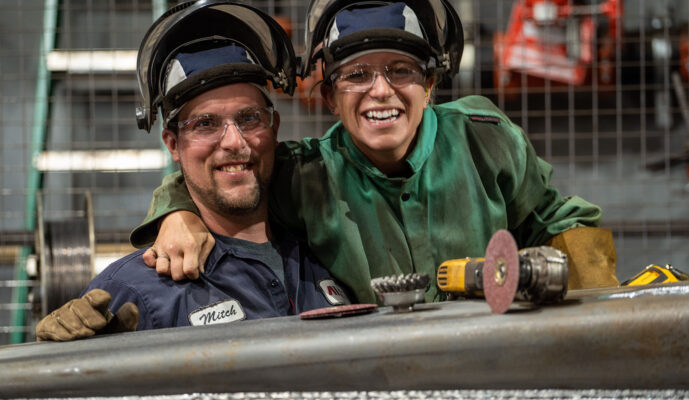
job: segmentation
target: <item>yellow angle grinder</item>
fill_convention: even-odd
[[[548,246],[532,247],[518,250],[515,240],[507,230],[499,230],[490,238],[484,258],[467,258],[448,260],[440,265],[437,272],[437,284],[441,290],[455,296],[470,297],[485,297],[493,313],[504,313],[516,297],[537,304],[551,303],[561,301],[567,293],[568,273],[567,257],[563,252]]]

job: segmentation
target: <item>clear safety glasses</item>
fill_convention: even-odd
[[[182,135],[188,140],[206,143],[215,143],[221,140],[224,136],[230,123],[234,125],[244,138],[247,139],[260,133],[273,126],[273,107],[250,107],[240,110],[231,116],[215,114],[202,114],[188,120],[177,122],[170,122],[170,125],[176,126]]]
[[[401,88],[406,87],[412,84],[423,84],[426,78],[426,69],[420,65],[412,62],[402,61],[398,61],[387,65],[355,64],[343,66],[333,73],[330,78],[334,88],[339,91],[364,93],[370,90],[379,74],[383,75],[388,83],[395,88]]]

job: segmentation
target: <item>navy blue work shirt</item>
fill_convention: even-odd
[[[216,243],[205,264],[205,273],[196,280],[174,281],[170,276],[159,276],[154,268],[150,268],[145,265],[141,256],[145,249],[139,250],[111,264],[91,281],[84,293],[97,287],[110,292],[112,299],[109,308],[114,314],[124,302],[133,302],[141,313],[137,330],[231,322],[246,319],[256,319],[292,315],[313,309],[349,303],[346,295],[329,274],[316,260],[305,245],[292,238],[284,238],[278,241],[278,250],[282,257],[284,266],[284,285],[272,270],[254,255],[232,246],[218,239],[219,235],[214,234]]]

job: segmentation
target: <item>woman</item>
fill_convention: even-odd
[[[457,72],[461,51],[462,32],[456,12],[443,0],[391,2],[313,1],[308,11],[306,73],[321,58],[324,68],[322,92],[332,112],[341,119],[321,138],[280,144],[272,187],[271,216],[281,224],[305,236],[314,253],[336,278],[349,287],[359,302],[376,302],[370,283],[372,277],[415,272],[428,273],[434,281],[437,265],[448,259],[482,255],[491,236],[497,229],[510,229],[520,248],[550,243],[570,255],[570,288],[616,285],[614,251],[610,231],[579,228],[599,225],[601,209],[577,197],[563,198],[549,183],[552,167],[538,157],[525,134],[485,97],[472,96],[441,105],[429,105],[437,74]],[[161,235],[156,244],[158,272],[194,276],[196,263],[212,243],[195,216],[174,213],[161,224]],[[139,246],[153,239],[159,219],[174,210],[193,210],[181,180],[169,179],[158,191],[146,222],[132,233],[132,242]],[[426,294],[426,301],[436,301],[444,297],[433,283]],[[157,264],[153,253],[146,254],[148,266]],[[201,239],[185,244],[188,234]],[[585,247],[574,249],[572,242]]]

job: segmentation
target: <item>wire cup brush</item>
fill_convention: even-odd
[[[413,311],[414,304],[420,303],[424,302],[424,294],[428,287],[430,280],[429,276],[425,274],[412,273],[398,276],[388,276],[375,278],[371,280],[371,285],[381,301],[384,305],[393,307],[394,312],[406,312]]]

